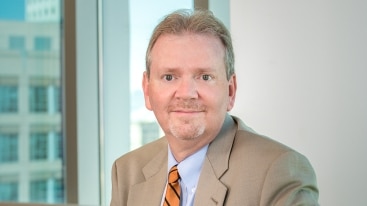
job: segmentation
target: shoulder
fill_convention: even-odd
[[[238,128],[237,129],[234,142],[234,145],[241,145],[243,147],[247,148],[243,150],[246,150],[253,151],[257,153],[268,154],[276,155],[275,154],[275,153],[282,154],[280,153],[288,152],[292,151],[295,152],[293,149],[269,137],[259,134],[252,129],[246,125],[244,124],[242,120],[236,117],[232,117],[236,123]]]
[[[317,205],[318,192],[315,172],[307,157],[295,150],[275,140],[257,133],[247,127],[239,118],[233,117],[238,126],[234,139],[230,159],[230,163],[237,166],[228,169],[226,178],[230,178],[240,173],[244,179],[253,181],[248,186],[246,182],[240,182],[238,188],[247,188],[247,191],[255,196],[261,193],[262,205],[271,205],[275,202],[281,203],[278,205],[298,205],[304,203],[307,205]],[[255,191],[253,194],[251,191]]]
[[[251,162],[259,167],[261,166],[265,167],[262,169],[268,168],[276,163],[298,164],[310,166],[307,158],[302,154],[292,148],[277,141],[271,138],[257,133],[253,130],[245,125],[240,119],[234,117],[234,119],[237,124],[238,128],[235,135],[231,154],[232,158],[231,159],[235,161],[246,161]]]

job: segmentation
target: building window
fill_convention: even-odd
[[[18,161],[18,135],[14,133],[8,133],[10,134],[4,133],[0,133],[0,164],[3,163],[14,162]]]
[[[16,86],[0,85],[0,113],[6,113],[17,112],[18,110],[18,87]]]
[[[56,159],[62,159],[63,157],[63,141],[62,134],[60,132],[56,132],[55,135],[54,148],[55,146],[55,155]]]
[[[62,105],[61,98],[61,91],[60,87],[54,86],[52,87],[53,95],[53,101],[54,109],[55,111],[53,112],[61,112]]]
[[[62,106],[61,97],[60,87],[58,86],[51,85],[47,86],[43,85],[40,86],[38,85],[34,86],[30,86],[30,93],[29,97],[30,105],[29,103],[30,110],[31,112],[38,113],[60,113],[61,111]]]
[[[30,183],[30,198],[31,202],[46,202],[47,200],[47,180],[32,180]]]
[[[17,201],[18,199],[18,183],[16,182],[0,182],[0,201],[10,202]]]
[[[63,203],[64,201],[64,188],[63,179],[54,178],[48,177],[44,177],[40,179],[37,179],[39,178],[30,181],[30,193],[29,193],[31,202],[46,202],[59,203]]]
[[[63,203],[64,201],[64,186],[63,181],[65,180],[61,179],[55,179],[54,186],[54,202],[57,203]]]
[[[48,157],[48,134],[45,132],[40,132],[38,133],[31,133],[30,138],[30,159],[33,160],[46,160]]]
[[[25,38],[22,36],[10,36],[9,39],[9,49],[11,50],[15,50],[24,51],[25,49]]]
[[[33,112],[47,112],[48,108],[47,87],[43,86],[31,86],[30,89],[30,111]]]
[[[49,37],[35,37],[34,42],[34,46],[36,51],[50,51],[51,49],[51,38]]]

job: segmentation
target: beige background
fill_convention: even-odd
[[[230,2],[230,20],[236,55],[236,66],[238,77],[238,95],[236,105],[232,113],[243,118],[248,125],[260,133],[267,135],[292,147],[309,157],[317,173],[320,190],[320,205],[367,205],[365,190],[367,169],[367,97],[366,93],[367,81],[367,1],[352,0],[348,1],[315,0],[311,1],[296,1],[292,0],[266,1],[234,0]]]

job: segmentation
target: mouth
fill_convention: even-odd
[[[177,109],[179,110],[174,110],[171,112],[184,113],[197,113],[202,112],[204,111],[198,110],[183,110]]]
[[[171,111],[171,113],[177,116],[185,116],[183,117],[196,116],[201,114],[205,111],[199,110],[175,110]]]
[[[179,115],[195,115],[200,114],[206,112],[206,107],[200,104],[196,104],[189,102],[180,102],[173,105],[170,105],[168,108],[169,113],[171,113]]]
[[[189,110],[191,111],[185,110],[173,110],[175,111],[171,111],[171,113],[180,114],[184,114],[182,115],[187,114],[187,115],[194,114],[198,114],[204,112],[202,111],[195,111]]]

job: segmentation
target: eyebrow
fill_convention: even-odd
[[[198,73],[202,73],[207,72],[211,73],[216,71],[210,68],[198,67],[200,68],[195,68],[194,71]],[[168,67],[169,68],[164,68],[163,71],[166,72],[174,72],[179,71],[181,70],[175,67],[174,68]]]

